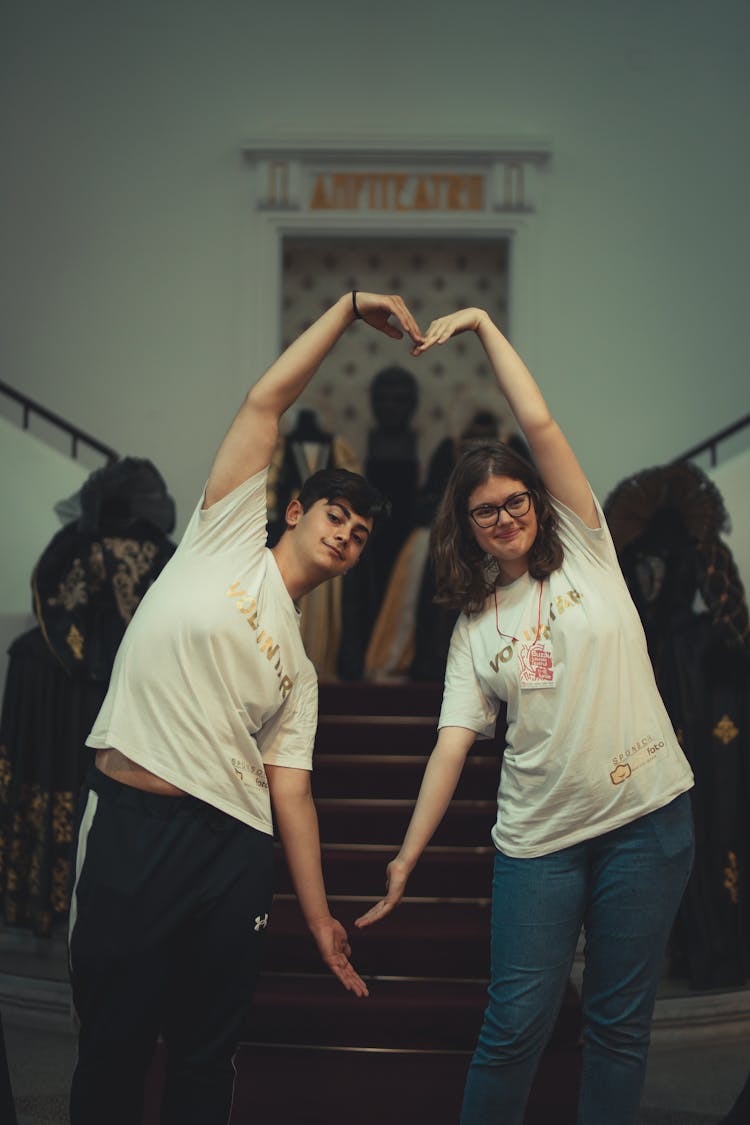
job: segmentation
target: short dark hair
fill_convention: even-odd
[[[361,516],[373,519],[373,528],[384,518],[390,514],[390,501],[361,475],[345,469],[323,469],[315,473],[305,481],[300,491],[298,499],[305,513],[320,499],[330,502],[336,499],[343,499],[348,501],[354,511]]]
[[[494,584],[495,576],[486,572],[485,558],[474,537],[468,513],[469,497],[476,487],[492,476],[505,476],[522,482],[531,494],[538,522],[537,536],[528,554],[529,574],[536,579],[543,579],[561,566],[563,559],[563,548],[557,530],[558,522],[547,491],[535,467],[502,441],[472,446],[460,457],[452,472],[440,503],[432,529],[431,546],[436,582],[436,603],[471,614],[480,611]]]

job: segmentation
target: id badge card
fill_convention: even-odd
[[[520,687],[525,690],[551,688],[555,688],[555,671],[551,639],[544,640],[540,639],[529,644],[523,644],[519,646],[519,673]]]

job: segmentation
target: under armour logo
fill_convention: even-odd
[[[259,932],[261,930],[266,928],[268,923],[268,913],[256,916],[254,920],[255,923],[254,928],[255,932]]]

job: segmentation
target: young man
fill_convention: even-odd
[[[362,478],[344,471],[316,473],[286,510],[286,530],[272,552],[265,547],[265,478],[283,412],[297,399],[336,340],[356,317],[393,338],[423,339],[417,325],[401,298],[362,293],[344,296],[284,352],[249,392],[217,453],[204,495],[173,558],[143,600],[118,652],[107,697],[87,743],[97,752],[81,817],[68,931],[74,1006],[80,1019],[79,1053],[71,1091],[71,1125],[141,1125],[145,1075],[160,1031],[167,1047],[166,1085],[161,1118],[163,1125],[218,1125],[229,1120],[234,1079],[232,1060],[257,977],[272,898],[272,809],[304,915],[324,961],[347,989],[363,997],[368,989],[348,960],[350,950],[344,928],[330,915],[322,876],[317,818],[310,788],[311,754],[317,720],[317,681],[300,641],[296,601],[309,590],[356,565],[384,501]]]

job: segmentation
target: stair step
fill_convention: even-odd
[[[389,714],[363,714],[347,716],[320,716],[315,741],[315,753],[350,753],[429,754],[435,744],[438,732],[435,718],[415,716],[395,717]]]
[[[491,844],[483,847],[428,847],[409,878],[408,889],[410,896],[452,898],[489,896],[491,886],[494,849]],[[365,845],[324,844],[322,848],[323,868],[327,890],[330,896],[357,895],[375,899],[384,894],[386,867],[398,849],[390,845],[373,844]],[[276,891],[289,894],[294,888],[279,844],[276,871]]]
[[[374,797],[416,799],[428,759],[428,754],[396,754],[332,753],[315,751],[312,781],[315,797]],[[499,779],[499,761],[497,756],[478,753],[468,756],[456,790],[456,799],[487,799],[495,796]]]
[[[370,994],[368,998],[357,998],[347,992],[332,975],[297,977],[265,975],[259,983],[251,1015],[242,1035],[242,1041],[253,1043],[433,1050],[473,1050],[486,1002],[486,986],[481,982],[376,980],[368,983]]]
[[[436,721],[440,711],[442,696],[442,684],[413,683],[391,684],[360,682],[349,682],[345,683],[324,681],[319,684],[319,710],[321,717],[350,715],[373,714],[407,716],[429,716]]]
[[[350,715],[320,715],[315,740],[316,752],[333,753],[350,753],[429,754],[435,744],[438,734],[437,721],[434,717],[418,716],[395,716],[389,713],[362,713]],[[483,748],[485,753],[494,750],[499,756],[504,748],[506,727],[504,719],[498,719],[495,736],[491,739],[477,739],[474,747]]]
[[[467,981],[374,980],[369,985],[370,997],[358,999],[344,989],[332,975],[304,977],[264,975],[259,983],[252,1011],[241,1037],[247,1043],[408,1050],[473,1051],[486,1003],[486,987],[483,982]],[[571,987],[566,994],[550,1043],[551,1047],[578,1043],[581,1029],[580,1007],[577,995]]]
[[[407,1052],[350,1048],[301,1048],[290,1045],[241,1045],[235,1060],[237,1075],[230,1125],[245,1125],[249,1122],[268,1122],[272,1125],[335,1125],[339,1122],[352,1122],[356,1125],[420,1125],[457,1125],[469,1057],[466,1051]],[[548,1049],[541,1059],[523,1125],[575,1125],[580,1067],[580,1048],[573,1046]],[[158,1125],[164,1070],[164,1048],[159,1044],[149,1076],[143,1125]]]
[[[305,1050],[281,1047],[247,1047],[240,1050],[240,1076],[247,1074],[247,1083],[239,1086],[247,1093],[239,1101],[232,1125],[264,1120],[276,1125],[334,1125],[341,1122],[351,1122],[355,1125],[415,1125],[428,1122],[432,1125],[455,1125],[459,1118],[462,1095],[469,1058],[467,1052],[408,1053],[362,1050]],[[286,1085],[289,1112],[287,1117],[272,1089],[267,1093],[266,1114],[252,1095],[253,1080],[261,1087],[269,1087],[269,1074],[275,1090]],[[247,1056],[243,1071],[243,1051]]]
[[[409,822],[414,805],[413,800],[383,799],[316,798],[321,839],[327,842],[348,843],[375,843],[400,845]],[[433,838],[435,844],[484,845],[490,843],[490,833],[496,817],[496,804],[494,800],[453,800]]]
[[[374,899],[358,901],[346,898],[331,901],[332,910],[347,931],[353,948],[352,959],[359,973],[364,976],[458,977],[485,980],[489,973],[490,904],[488,900],[476,900],[463,903],[447,903],[404,900],[394,912],[383,921],[362,930],[355,929],[354,919],[366,911]],[[307,929],[296,899],[276,898],[273,905],[269,923],[269,938],[264,965],[270,971],[321,972],[321,962],[317,948]]]

